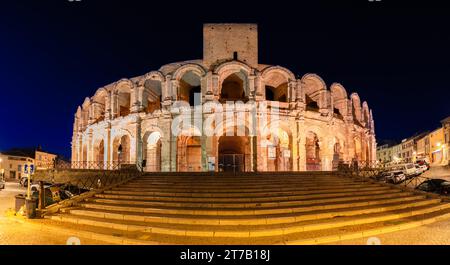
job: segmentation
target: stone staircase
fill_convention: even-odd
[[[96,195],[73,207],[62,209],[57,215],[47,216],[49,224],[75,229],[86,236],[111,243],[126,244],[317,244],[370,236],[414,227],[450,217],[450,204],[442,202],[440,198],[434,197],[381,184],[360,181],[327,173],[301,173],[247,174],[240,176],[213,176],[195,174],[186,174],[144,175],[129,182]]]

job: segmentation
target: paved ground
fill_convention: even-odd
[[[437,222],[432,224],[397,232],[389,233],[377,236],[381,245],[450,245],[450,220],[445,220],[447,221]],[[330,245],[364,245],[368,244],[369,238],[363,238],[361,239],[349,240],[337,242]]]
[[[63,245],[67,244],[67,240],[72,236],[66,233],[50,233],[29,224],[27,220],[24,218],[12,216],[9,210],[15,208],[15,195],[21,193],[25,194],[27,189],[20,187],[18,183],[7,182],[5,190],[0,190],[0,245]],[[102,242],[84,238],[80,238],[81,244],[102,244]]]
[[[0,190],[0,216],[4,215],[5,211],[9,209],[14,209],[15,205],[15,198],[14,196],[21,193],[24,194],[26,193],[26,189],[22,187],[17,183],[12,182],[8,182],[6,183],[6,187],[4,190]]]
[[[438,178],[445,179],[450,181],[450,167],[434,167],[432,166],[429,171],[427,171],[422,175],[423,177],[432,178]]]
[[[34,220],[30,222],[24,218],[15,217],[11,217],[7,209],[13,209],[15,202],[14,196],[20,193],[26,193],[25,189],[20,187],[17,183],[7,183],[6,189],[0,191],[0,245],[12,244],[29,245],[35,244],[38,245],[65,245],[71,235],[65,232],[50,232],[35,225],[39,224],[40,220]],[[382,245],[450,245],[450,220],[448,220],[416,228],[397,232],[380,235],[377,237]],[[351,240],[333,243],[332,245],[338,244],[353,245],[366,245],[368,238]],[[449,172],[435,169],[428,172],[428,177],[445,178],[450,176]],[[84,238],[79,238],[81,244],[104,244],[103,242]]]

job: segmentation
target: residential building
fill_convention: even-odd
[[[0,175],[4,177],[7,180],[18,180],[22,177],[26,176],[30,174],[31,167],[34,167],[34,159],[30,157],[24,156],[19,156],[9,155],[5,153],[0,153]]]

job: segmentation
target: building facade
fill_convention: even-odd
[[[442,162],[446,165],[450,165],[450,117],[447,117],[447,118],[441,121],[444,135],[444,146],[443,148],[445,152],[444,161]]]
[[[385,145],[378,146],[377,149],[377,158],[379,163],[383,164],[387,164],[393,161],[393,151],[392,146],[388,145],[389,144],[383,144]]]
[[[34,164],[34,159],[24,156],[19,156],[11,155],[0,153],[0,175],[9,180],[20,180],[21,177],[29,176],[31,168]]]
[[[445,157],[446,159],[446,154],[444,134],[444,129],[441,127],[431,132],[429,138],[430,136],[430,151],[431,151],[430,155],[431,161],[430,161],[432,165],[444,165],[446,162]]]
[[[94,96],[85,99],[84,103],[76,110],[72,142],[72,167],[109,169],[117,164],[142,164],[145,171],[225,171],[229,170],[250,171],[285,171],[334,170],[339,162],[358,161],[362,163],[376,162],[376,145],[373,115],[366,101],[362,102],[357,93],[348,94],[342,84],[334,83],[329,88],[317,74],[306,74],[300,78],[284,67],[258,63],[257,24],[205,24],[203,28],[204,39],[203,59],[166,64],[158,70],[130,79],[123,79],[98,89]]]

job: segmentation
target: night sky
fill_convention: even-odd
[[[450,115],[450,91],[449,86],[450,68],[449,9],[426,1],[414,4],[409,1],[394,7],[392,1],[384,0],[380,3],[373,3],[363,0],[350,3],[303,1],[295,5],[274,0],[270,6],[264,2],[236,1],[186,1],[182,4],[172,1],[104,1],[84,0],[80,2],[58,1],[25,1],[18,0],[0,4],[0,125],[0,149],[41,145],[46,150],[69,156],[74,113],[86,96],[93,96],[98,88],[123,78],[129,78],[144,74],[167,63],[202,58],[202,23],[246,22],[259,24],[259,62],[263,64],[282,65],[300,76],[310,72],[319,74],[329,86],[334,82],[342,83],[349,93],[357,91],[362,101],[367,100],[374,114],[377,138],[401,140],[418,132],[438,128],[440,120]]]

